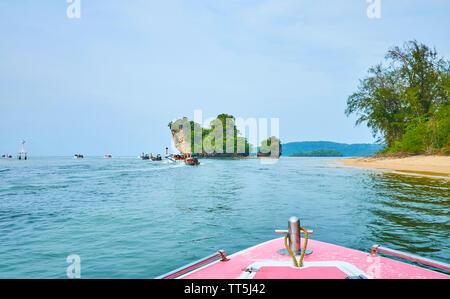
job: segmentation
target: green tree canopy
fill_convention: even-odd
[[[386,144],[386,152],[429,153],[447,151],[449,147],[449,141],[450,123],[449,119],[450,83],[450,62],[438,56],[437,51],[415,41],[406,42],[403,47],[390,48],[385,57],[385,63],[377,65],[369,69],[368,76],[361,80],[357,91],[350,96],[347,101],[346,115],[357,114],[356,124],[366,123],[372,131],[373,135]]]

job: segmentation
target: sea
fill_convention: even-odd
[[[446,179],[415,176],[376,170],[346,167],[332,158],[283,158],[279,160],[257,159],[228,160],[200,159],[201,166],[189,166],[179,163],[145,161],[134,157],[86,157],[80,160],[69,157],[31,157],[27,160],[0,159],[0,278],[67,278],[74,256],[79,257],[79,278],[152,278],[222,249],[231,254],[265,241],[280,237],[274,233],[274,229],[287,229],[288,217],[299,216],[302,226],[315,231],[310,238],[368,252],[373,244],[377,244],[450,263],[450,181]]]

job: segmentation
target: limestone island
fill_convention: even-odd
[[[252,146],[244,136],[243,138],[236,126],[236,121],[233,115],[221,114],[210,122],[210,128],[204,128],[199,124],[184,117],[169,123],[168,126],[171,132],[174,145],[179,152],[183,155],[196,153],[199,158],[256,158],[249,155],[252,151]],[[273,136],[262,142],[258,150],[257,157],[268,157],[279,158],[281,154],[281,143],[279,139]]]

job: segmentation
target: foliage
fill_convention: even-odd
[[[369,76],[361,80],[357,91],[347,99],[346,115],[357,114],[356,124],[366,123],[376,137],[387,145],[386,152],[429,153],[443,152],[448,148],[449,134],[450,70],[450,62],[439,57],[437,51],[415,41],[410,41],[401,48],[395,47],[389,50],[385,57],[387,66],[380,64],[369,69]]]

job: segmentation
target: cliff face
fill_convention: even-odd
[[[179,152],[183,154],[190,153],[191,153],[191,147],[190,140],[185,140],[189,138],[188,136],[189,136],[185,129],[181,127],[176,129],[171,128],[172,138],[175,146]]]

